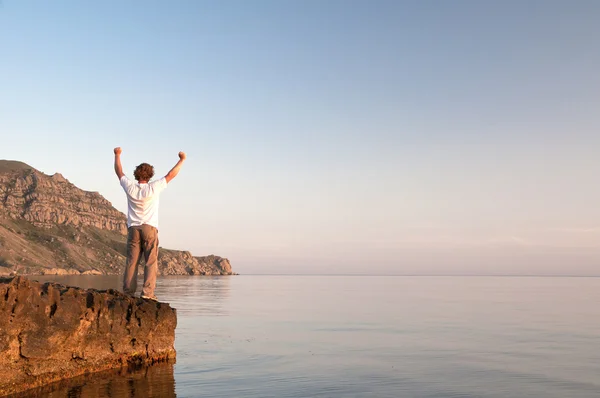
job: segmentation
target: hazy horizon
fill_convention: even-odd
[[[0,10],[0,120],[0,158],[22,161],[49,175],[58,172],[82,189],[99,192],[121,211],[126,211],[125,197],[114,174],[112,148],[121,145],[124,170],[131,178],[134,166],[145,161],[154,165],[159,178],[175,164],[180,149],[189,155],[180,174],[161,196],[160,246],[228,257],[236,273],[339,274],[600,275],[600,187],[596,182],[599,159],[600,50],[595,42],[600,35],[600,3],[585,1],[476,2],[316,1],[200,1],[125,3],[114,1],[83,3],[75,1],[43,2],[4,0]]]

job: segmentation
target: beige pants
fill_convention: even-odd
[[[153,297],[156,281],[158,266],[157,262],[159,241],[158,240],[158,230],[152,226],[146,224],[128,228],[127,249],[127,256],[123,282],[123,292],[131,294],[135,294],[137,287],[137,282],[138,266],[143,255],[145,259],[144,278],[144,283],[142,293],[143,296]]]

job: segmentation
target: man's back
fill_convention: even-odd
[[[127,195],[128,207],[128,227],[139,226],[146,224],[153,226],[158,229],[158,218],[159,196],[162,191],[167,187],[167,182],[165,177],[149,183],[140,183],[130,180],[125,176],[120,177],[120,183]]]

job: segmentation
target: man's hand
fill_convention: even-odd
[[[116,174],[119,179],[124,176],[124,174],[122,170],[121,160],[120,159],[120,155],[122,151],[120,147],[115,147],[114,150],[115,157],[114,162],[114,169]]]
[[[183,152],[179,152],[178,156],[180,160],[177,163],[167,174],[165,177],[168,184],[173,178],[175,178],[176,177],[180,170],[184,161],[186,158],[186,154]]]

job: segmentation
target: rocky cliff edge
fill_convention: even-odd
[[[151,363],[175,358],[174,344],[177,312],[167,304],[128,296],[114,290],[100,291],[91,289],[87,290],[50,283],[41,284],[22,277],[0,278],[0,396],[19,392],[58,380],[83,374],[121,366],[132,363]]]

